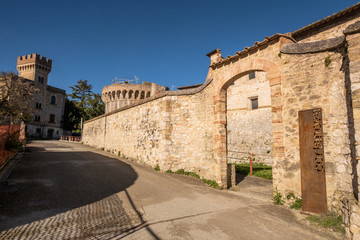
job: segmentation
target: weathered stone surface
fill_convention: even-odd
[[[359,33],[360,31],[360,21],[358,21],[350,25],[345,29],[343,33],[346,35],[350,34]]]
[[[159,165],[160,169],[165,171],[169,169],[175,171],[182,168],[188,171],[192,171],[197,173],[201,176],[211,179],[217,179],[217,166],[213,159],[213,133],[211,127],[213,123],[213,111],[211,93],[212,88],[210,86],[198,95],[188,96],[165,96],[142,104],[137,106],[129,107],[119,111],[96,119],[85,124],[83,142],[90,145],[102,148],[117,155],[134,159],[140,162],[153,167]]]
[[[314,53],[318,52],[329,51],[338,48],[345,43],[345,36],[340,36],[340,37],[313,42],[299,43],[292,43],[284,45],[281,49],[282,54],[283,53],[290,54],[297,54]]]

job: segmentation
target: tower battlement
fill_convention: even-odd
[[[26,55],[22,56],[19,56],[17,59],[17,65],[27,64],[29,63],[33,63],[42,65],[51,69],[52,64],[52,60],[43,56],[38,55],[40,54],[35,53],[33,54]]]

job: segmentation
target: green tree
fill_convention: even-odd
[[[85,121],[98,116],[105,113],[105,108],[104,104],[101,99],[101,95],[96,93],[92,93],[92,85],[87,82],[87,80],[79,80],[74,86],[70,87],[72,89],[72,93],[67,95],[72,99],[70,100],[66,98],[64,120],[63,125],[64,129],[69,130],[80,130],[81,117]]]
[[[93,93],[91,97],[89,98],[88,99],[88,103],[87,103],[89,107],[87,108],[86,109],[86,114],[89,120],[90,119],[96,117],[100,115],[104,114],[105,110],[105,106],[101,99],[101,95],[99,94]]]
[[[92,94],[93,94],[91,90],[92,90],[92,85],[90,84],[88,84],[87,80],[79,80],[76,85],[69,87],[72,89],[72,93],[68,95],[72,98],[72,99],[80,102],[83,108],[85,108],[88,106],[86,105],[88,102],[88,98],[91,98]]]
[[[70,131],[78,129],[80,129],[80,124],[82,115],[77,103],[73,100],[69,100],[67,97],[65,100],[64,120],[63,125],[63,127],[64,129]]]

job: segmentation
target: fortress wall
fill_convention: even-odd
[[[213,78],[212,82],[200,92],[192,95],[165,94],[161,97],[145,102],[141,105],[124,109],[87,122],[84,128],[84,142],[93,146],[104,146],[105,150],[124,156],[133,158],[153,167],[158,164],[163,171],[182,168],[199,173],[203,177],[216,180],[224,184],[227,171],[227,151],[243,138],[250,141],[256,141],[264,131],[269,131],[266,123],[269,118],[264,108],[260,111],[246,111],[246,99],[253,94],[259,94],[259,105],[267,106],[269,100],[266,96],[263,103],[260,97],[268,95],[268,87],[264,81],[247,86],[245,79],[248,72],[260,70],[267,72],[266,77],[270,84],[271,113],[273,184],[275,190],[282,194],[283,198],[290,192],[302,197],[301,171],[311,173],[324,171],[316,169],[321,161],[316,155],[301,160],[315,164],[313,169],[301,169],[300,154],[299,111],[322,108],[322,123],[323,159],[326,164],[320,164],[325,170],[326,198],[327,208],[342,216],[348,231],[348,236],[353,236],[355,240],[360,238],[360,207],[357,199],[359,192],[359,173],[360,91],[359,77],[360,67],[360,22],[349,27],[347,35],[339,39],[343,42],[338,44],[336,39],[331,40],[335,45],[322,42],[313,42],[305,47],[300,43],[292,44],[296,51],[290,52],[291,48],[286,48],[284,36],[269,38],[272,42],[262,48],[258,42],[247,56],[247,49],[233,57],[221,58],[221,55],[210,55],[212,64],[209,73]],[[331,26],[335,33],[328,35],[325,31],[314,32],[307,40],[311,41],[337,36],[340,28],[345,25]],[[314,142],[303,143],[307,149],[318,149],[316,143],[319,138],[314,133]],[[223,90],[237,77],[234,85],[229,87],[227,100]],[[249,133],[247,137],[239,135],[233,138],[234,131]],[[315,187],[323,183],[305,179]],[[254,127],[237,129],[252,122]],[[310,188],[306,191],[318,194]],[[221,59],[219,63],[213,63],[217,59]]]
[[[210,179],[218,179],[218,169],[213,157],[213,130],[212,126],[214,121],[212,93],[212,87],[209,85],[200,92],[193,95],[183,95],[165,96],[131,107],[121,109],[117,112],[108,114],[85,123],[83,131],[83,143],[109,151],[116,155],[133,159],[143,164],[154,167],[158,164],[162,171],[183,169],[197,173],[201,176]]]

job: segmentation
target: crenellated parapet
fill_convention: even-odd
[[[25,55],[17,57],[17,70],[19,74],[19,76],[36,82],[42,84],[47,84],[47,81],[48,75],[51,71],[52,65],[52,60],[38,54],[34,53],[34,54]]]
[[[119,108],[133,103],[143,99],[148,98],[162,92],[163,92],[169,89],[167,87],[158,85],[154,83],[148,82],[142,82],[142,84],[119,83],[115,83],[111,85],[104,87],[102,91],[102,100],[105,104],[105,114]]]
[[[21,56],[20,55],[17,59],[17,63],[18,67],[20,65],[32,63],[39,64],[50,69],[51,69],[52,65],[52,60],[43,56],[40,55],[36,53],[27,55]]]

